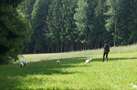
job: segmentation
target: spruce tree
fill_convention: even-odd
[[[117,36],[116,31],[117,33],[117,28],[118,16],[121,11],[121,8],[124,2],[123,1],[125,0],[107,0],[106,3],[107,7],[108,5],[108,11],[104,14],[109,17],[107,18],[105,28],[106,26],[106,30],[111,31],[112,31],[112,33],[114,36],[114,47],[116,44],[116,40]]]
[[[18,55],[22,53],[21,52],[23,48],[23,44],[24,42],[27,38],[28,33],[27,32],[27,28],[28,26],[26,24],[25,19],[23,14],[21,13],[16,9],[18,5],[22,0],[18,1],[20,0],[13,0],[12,2],[9,0],[2,0],[0,4],[0,24],[1,22],[0,27],[0,42],[1,40],[0,45],[0,64],[3,64],[11,62],[13,60],[18,60]]]
[[[86,43],[87,39],[86,41],[87,33],[88,33],[87,30],[87,25],[88,27],[87,22],[87,12],[88,6],[87,2],[86,2],[83,0],[78,0],[77,7],[75,10],[76,10],[76,13],[74,15],[75,23],[77,27],[78,33],[79,31],[79,36],[81,43],[86,44]]]

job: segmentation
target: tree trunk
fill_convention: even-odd
[[[99,47],[99,40],[98,42],[98,49]]]
[[[58,50],[58,45],[56,45],[55,49],[56,47],[55,51],[57,54]]]
[[[56,47],[58,47],[57,50],[58,54],[60,52],[59,49],[59,45]]]
[[[29,53],[28,42],[27,40],[27,55]]]
[[[78,41],[77,44],[76,50],[78,50]]]
[[[82,44],[82,50],[84,50],[84,44]]]
[[[95,50],[97,46],[97,39],[95,39]]]
[[[81,42],[81,51],[83,49],[82,46],[83,46]]]
[[[85,51],[87,49],[87,45],[85,45]]]
[[[36,40],[35,43],[35,47],[34,52],[36,55]]]
[[[70,47],[71,49],[71,51],[73,51],[74,45],[74,43],[72,42]]]
[[[81,48],[82,45],[80,41],[79,46],[79,50],[82,50],[82,46]]]
[[[66,52],[66,43],[64,47],[64,52]]]
[[[61,43],[61,48],[60,52],[62,52],[63,48],[63,43]]]
[[[50,47],[48,46],[47,54],[48,53],[50,53]]]
[[[66,51],[70,51],[70,47],[69,42],[66,46]]]
[[[115,28],[114,41],[114,48],[116,44],[116,36],[117,24],[117,14],[116,12],[115,21]]]
[[[53,49],[54,51],[54,46],[52,46],[52,53],[54,52]]]

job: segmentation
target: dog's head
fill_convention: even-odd
[[[58,60],[55,62],[59,65],[60,64],[60,60]]]
[[[91,60],[92,60],[92,58],[88,59]]]

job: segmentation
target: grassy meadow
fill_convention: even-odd
[[[134,83],[132,84],[137,85],[137,45],[130,45],[132,46],[127,46],[113,47],[110,49],[109,58],[108,62],[101,62],[102,60],[103,49],[94,50],[90,50],[73,52],[63,53],[41,54],[33,54],[23,55],[18,62],[12,64],[4,65],[0,65],[0,90],[16,90],[20,89],[29,90],[27,89],[44,90],[49,89],[49,90],[53,89],[62,90],[72,90],[70,89],[77,90],[127,90],[131,90],[133,86],[129,84]],[[19,67],[19,63],[25,59],[28,63],[26,67],[21,68]],[[91,58],[93,58],[92,59],[91,63],[87,64],[85,64],[85,60]],[[60,65],[56,65],[56,60],[60,60],[61,64]]]

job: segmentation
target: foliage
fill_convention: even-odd
[[[3,6],[3,9],[6,2],[9,9],[10,7],[9,11],[12,11],[11,9],[16,8],[16,10],[12,10],[14,11],[18,10],[19,13],[22,13],[22,15],[25,19],[25,23],[27,20],[28,28],[27,26],[27,31],[29,34],[28,39],[27,37],[27,42],[24,43],[24,48],[22,52],[25,53],[46,53],[74,51],[80,50],[95,49],[102,48],[104,44],[103,41],[107,39],[109,42],[110,46],[114,46],[123,45],[133,44],[137,42],[137,36],[136,38],[137,33],[136,28],[137,30],[136,24],[137,26],[137,16],[136,18],[137,11],[136,6],[137,6],[136,2],[137,2],[136,0],[130,0],[130,3],[126,0],[24,0],[24,3],[19,0],[12,0],[14,1],[8,0],[5,1],[3,0],[0,1],[1,9]],[[3,51],[5,51],[6,52],[5,48]]]
[[[108,11],[104,14],[108,16],[108,19],[106,21],[106,26],[105,24],[106,30],[110,31],[108,32],[112,31],[112,35],[114,35],[114,47],[115,45],[117,36],[116,32],[117,34],[117,28],[118,16],[121,12],[123,10],[121,10],[123,3],[124,5],[124,0],[106,0],[106,4],[108,7]]]
[[[22,14],[16,10],[15,6],[8,5],[10,2],[7,4],[3,0],[3,4],[1,4],[0,9],[0,37],[0,64],[3,64],[11,62],[14,58],[15,62],[18,58],[18,55],[21,54],[23,47],[23,43],[27,38],[27,27],[28,27],[25,22],[25,19],[23,18],[23,14]],[[18,3],[16,2],[15,2],[16,4]]]
[[[28,52],[26,53],[45,53],[60,52],[73,51],[91,49],[102,48],[103,46],[103,41],[107,39],[109,42],[110,46],[125,45],[136,43],[136,37],[135,37],[137,33],[136,30],[136,0],[131,0],[129,4],[126,0],[72,0],[37,0],[34,5],[34,7],[32,3],[33,9],[33,10],[31,14],[32,15],[31,19],[33,19],[32,29],[34,33],[33,33],[31,38],[27,48]],[[34,0],[28,0],[31,2]],[[41,8],[45,6],[45,9]]]
[[[84,0],[78,0],[76,11],[76,13],[74,15],[75,22],[77,26],[77,28],[82,36],[83,36],[86,31],[85,31],[87,27],[87,11],[88,5],[85,1],[84,3]]]
[[[122,45],[133,44],[131,43],[136,43],[136,39],[137,41],[136,36],[137,35],[136,28],[137,30],[136,25],[137,24],[136,19],[137,19],[136,14],[137,13],[136,8],[137,5],[136,4],[137,1],[135,0],[130,1],[130,3],[129,3],[125,0],[124,3],[122,10],[122,12],[119,16],[120,21],[118,23],[118,29],[119,27],[118,32],[118,43]]]
[[[46,16],[48,12],[47,13],[48,9],[47,11],[48,7],[48,5],[49,1],[41,0],[37,0],[34,5],[32,13],[32,24],[33,34],[32,34],[30,43],[32,43],[29,45],[32,45],[33,51],[33,53],[38,53],[42,51],[43,47],[42,48],[43,44],[45,44],[45,39],[44,35],[45,35],[44,27],[46,19],[47,16]]]

